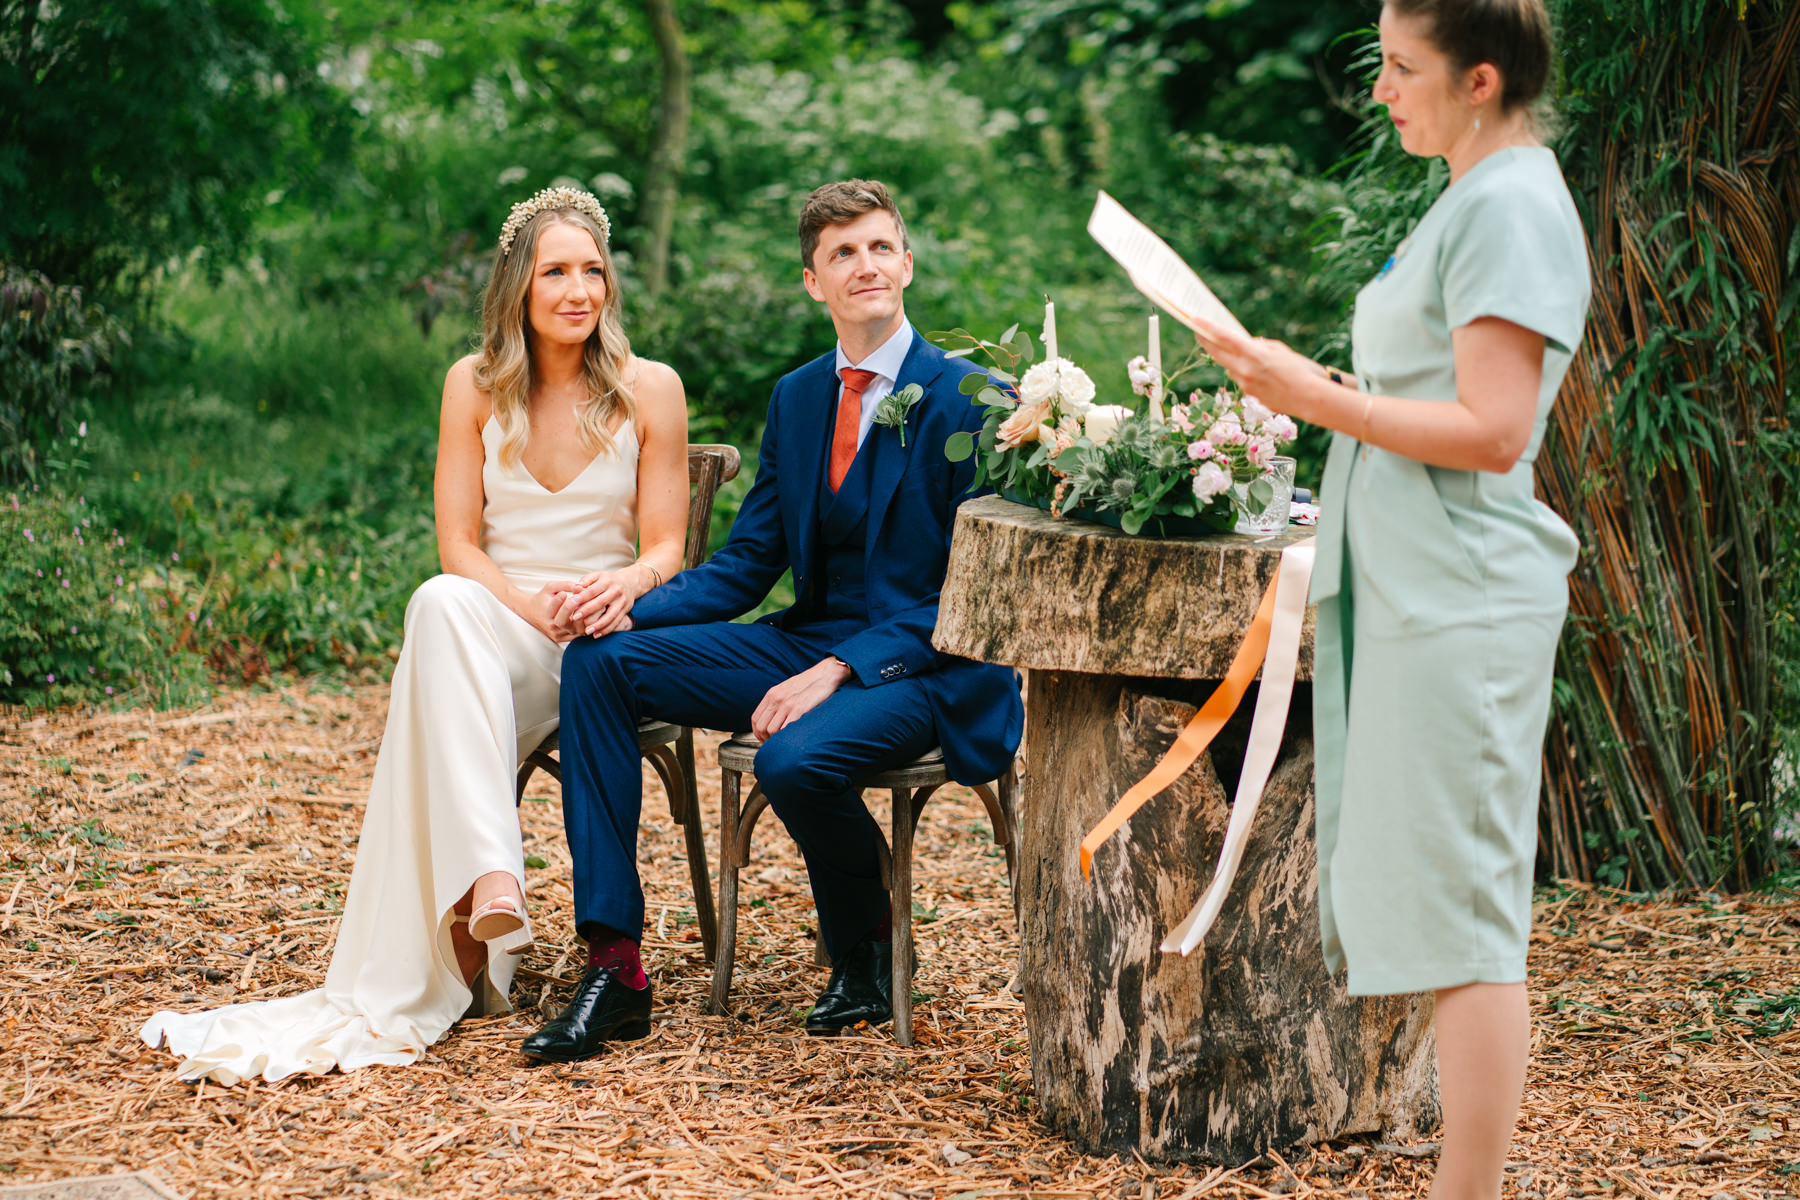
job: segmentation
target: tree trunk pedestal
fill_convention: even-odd
[[[1158,948],[1207,887],[1224,835],[1255,695],[1183,777],[1145,806],[1095,855],[1092,881],[1081,878],[1078,843],[1125,791],[1155,764],[1227,669],[1284,549],[1304,532],[1262,540],[1236,535],[1154,540],[1069,521],[992,496],[961,505],[935,639],[939,650],[1026,670],[1027,704],[1017,886],[1024,994],[1035,1089],[1045,1121],[1087,1152],[1237,1164],[1268,1150],[1366,1131],[1403,1137],[1436,1125],[1438,1113],[1429,997],[1350,998],[1326,973],[1320,946],[1310,718],[1310,617],[1287,733],[1226,907],[1201,946],[1186,959]]]

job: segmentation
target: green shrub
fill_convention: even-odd
[[[81,289],[54,284],[43,275],[0,264],[0,484],[39,483],[50,466],[59,465],[57,443],[72,450],[71,436],[77,434],[88,390],[109,371],[115,354],[130,341],[123,326],[97,305],[84,302]]]
[[[132,697],[167,702],[190,695],[200,676],[200,661],[170,618],[171,574],[148,561],[142,550],[99,515],[85,499],[51,491],[27,490],[10,494],[0,506],[0,703],[38,705]]]
[[[242,682],[288,672],[385,671],[399,642],[406,598],[437,566],[431,511],[437,400],[444,372],[465,347],[466,325],[445,320],[425,339],[399,300],[306,304],[289,286],[242,271],[214,284],[190,273],[171,280],[163,301],[165,317],[179,321],[189,341],[163,345],[130,390],[99,405],[90,432],[85,495],[169,574],[161,595],[180,646],[223,680]]]

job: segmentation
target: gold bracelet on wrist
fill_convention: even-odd
[[[663,578],[660,572],[653,565],[646,561],[640,559],[637,564],[650,572],[653,578],[653,582],[652,587],[660,587],[663,582]]]
[[[1361,430],[1358,440],[1366,443],[1368,435],[1371,412],[1374,397],[1373,393],[1366,393],[1365,398],[1365,404],[1362,416]]]

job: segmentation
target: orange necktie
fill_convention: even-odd
[[[877,372],[847,367],[839,372],[843,380],[842,393],[836,413],[833,438],[828,471],[828,483],[833,493],[837,492],[857,454],[857,437],[860,421],[862,395],[869,384],[879,376]]]

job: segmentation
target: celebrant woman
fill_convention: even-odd
[[[513,791],[518,761],[557,726],[561,654],[571,638],[618,629],[636,598],[680,569],[687,516],[686,417],[682,385],[670,367],[636,358],[622,329],[607,217],[593,195],[557,187],[515,206],[504,226],[482,308],[483,346],[450,368],[443,394],[434,506],[443,573],[420,586],[408,605],[388,716],[336,945],[322,990],[191,1014],[158,1012],[142,1035],[181,1056],[180,1076],[224,1082],[412,1062],[462,1016],[506,1011],[516,957],[532,940],[523,889],[523,850]]]
[[[1525,979],[1541,758],[1555,653],[1578,543],[1566,524],[1534,497],[1532,468],[1549,412],[1582,334],[1590,293],[1584,233],[1553,153],[1538,142],[1528,109],[1547,81],[1553,48],[1543,0],[1387,0],[1380,17],[1382,67],[1374,88],[1408,153],[1446,159],[1450,184],[1357,299],[1353,328],[1354,380],[1321,368],[1278,342],[1227,333],[1200,340],[1236,381],[1270,407],[1336,431],[1325,471],[1312,599],[1318,604],[1314,679],[1321,923],[1328,965],[1347,968],[1351,994],[1434,992],[1444,1136],[1432,1197],[1496,1198],[1523,1087],[1530,1037]]]

